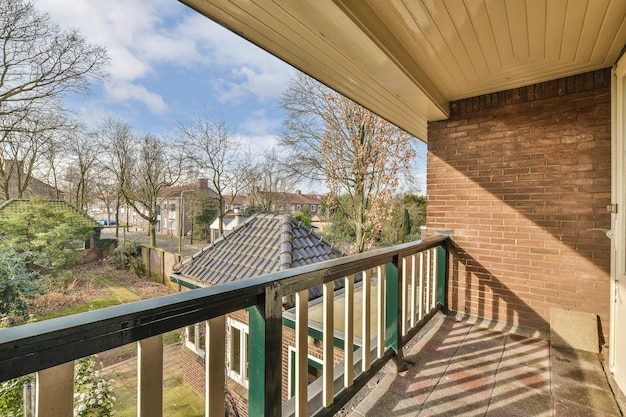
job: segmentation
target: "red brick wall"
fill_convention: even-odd
[[[451,103],[451,117],[447,120],[428,124],[428,228],[454,228],[455,251],[451,257],[451,290],[448,294],[451,310],[546,330],[549,325],[549,307],[554,306],[599,314],[603,333],[608,334],[609,304],[609,239],[601,232],[588,229],[610,227],[610,216],[605,209],[610,200],[611,155],[610,120],[610,68],[577,76]]]

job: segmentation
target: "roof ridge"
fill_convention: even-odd
[[[281,215],[282,219],[282,226],[279,259],[280,263],[279,268],[281,270],[285,270],[291,268],[293,260],[293,248],[292,217],[288,215]]]

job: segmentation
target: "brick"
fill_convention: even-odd
[[[428,215],[429,226],[454,229],[457,243],[464,253],[456,264],[458,281],[450,288],[460,310],[502,316],[504,301],[519,314],[518,322],[545,327],[550,305],[573,307],[598,314],[602,320],[608,319],[609,240],[586,229],[610,226],[610,217],[604,209],[610,201],[610,88],[610,68],[583,75],[455,102],[451,119],[429,124],[428,187],[429,192]],[[452,134],[460,131],[467,133],[461,145]],[[501,294],[499,303],[489,298]]]

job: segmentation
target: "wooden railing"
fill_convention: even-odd
[[[26,325],[0,330],[0,382],[36,372],[36,415],[53,417],[73,415],[73,364],[76,359],[134,342],[138,343],[138,416],[162,416],[163,333],[201,322],[206,323],[206,416],[224,416],[225,315],[243,309],[249,312],[249,416],[310,415],[331,415],[341,408],[394,355],[402,367],[402,347],[440,306],[445,306],[447,237],[436,237],[244,280]],[[307,381],[307,339],[310,331],[308,289],[323,285],[323,377],[311,385]],[[281,357],[283,322],[283,296],[295,294],[295,364],[295,397],[284,405],[281,399],[282,374]],[[343,294],[345,309],[343,335],[344,357],[341,365],[334,366],[332,353],[337,331],[333,326],[335,292],[333,283],[344,278]],[[361,315],[361,336],[358,341],[354,335],[355,311]],[[355,287],[362,293],[360,306],[355,303]],[[375,335],[371,335],[372,317],[376,318]],[[372,288],[376,289],[375,303],[371,301]]]

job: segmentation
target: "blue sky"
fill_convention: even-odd
[[[53,20],[63,27],[78,28],[88,41],[106,46],[112,59],[109,79],[93,86],[92,96],[69,97],[68,104],[89,125],[94,126],[109,116],[129,121],[140,133],[171,134],[177,125],[191,121],[197,115],[206,115],[214,119],[223,119],[229,123],[232,129],[254,148],[268,147],[275,143],[283,118],[277,102],[294,70],[288,65],[174,0],[109,0],[105,1],[83,0],[35,0],[38,10],[49,13]]]
[[[94,84],[91,96],[75,96],[67,98],[67,103],[89,127],[95,127],[107,117],[129,121],[139,133],[151,133],[164,136],[173,136],[176,128],[180,123],[189,124],[197,115],[205,115],[212,119],[226,121],[233,132],[257,154],[276,143],[284,116],[279,106],[280,97],[295,70],[290,66],[175,0],[35,0],[34,4],[41,11],[46,12],[62,27],[79,29],[88,41],[105,46],[111,58],[108,80]],[[420,141],[418,161],[416,165],[422,188],[425,189],[425,146]]]

